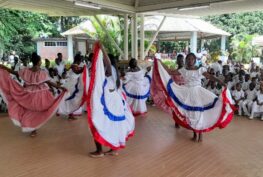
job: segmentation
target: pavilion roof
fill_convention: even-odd
[[[96,30],[93,25],[91,21],[90,20],[86,20],[88,21],[83,22],[77,26],[70,29],[60,34],[63,36],[74,35],[80,35],[85,34],[91,37],[92,38],[94,37],[92,37],[96,32]]]
[[[207,22],[203,20],[198,17],[194,17],[190,16],[191,17],[184,16],[180,17],[180,16],[175,17],[171,16],[167,16],[160,30],[159,34],[157,38],[161,40],[164,39],[168,40],[169,39],[189,39],[191,35],[191,32],[198,32],[199,37],[207,38],[211,37],[222,36],[230,36],[231,34],[221,29],[216,27],[208,22]],[[157,31],[158,27],[162,20],[163,16],[149,16],[145,18],[145,23],[144,27],[145,31]]]

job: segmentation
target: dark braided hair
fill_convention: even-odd
[[[37,54],[35,51],[34,53],[32,53],[31,61],[33,64],[33,66],[36,66],[39,62],[41,59],[42,58],[38,55]]]

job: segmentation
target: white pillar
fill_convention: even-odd
[[[203,49],[204,47],[205,39],[201,39],[201,45],[200,49]]]
[[[128,29],[129,30],[128,15],[126,14],[125,14],[124,19],[124,57],[122,57],[126,60],[128,60],[128,31],[129,33]]]
[[[138,36],[137,21],[137,14],[134,14],[134,26],[133,30],[134,30],[133,34],[134,36],[133,35],[134,39],[134,58],[138,59]]]
[[[221,51],[225,51],[226,49],[226,36],[222,36],[221,39]]]
[[[196,55],[197,51],[197,32],[195,31],[191,33],[191,42],[190,46],[191,50],[191,53],[195,53]]]
[[[68,48],[67,46],[68,50],[68,61],[73,62],[74,57],[73,54],[73,36],[72,35],[68,35],[67,38],[67,44]]]
[[[131,21],[131,57],[134,58],[135,58],[134,53],[134,19],[132,16]]]
[[[44,45],[44,43],[40,41],[38,41],[37,44],[37,54],[41,56],[41,45]]]
[[[144,16],[142,13],[141,18],[141,22],[140,26],[141,24],[140,29],[140,59],[143,60],[144,60],[145,57],[144,52],[144,40],[145,36],[144,31]]]

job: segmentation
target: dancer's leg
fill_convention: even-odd
[[[95,140],[94,140],[96,148],[96,151],[92,152],[90,152],[90,157],[97,158],[105,156],[104,155],[104,153],[102,151],[102,145],[98,142]]]
[[[193,131],[193,135],[192,140],[195,141],[197,140],[197,136],[196,132]]]

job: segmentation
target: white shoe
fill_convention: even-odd
[[[252,120],[254,118],[250,116],[249,119]]]
[[[261,116],[261,121],[263,121],[263,116]]]
[[[245,115],[249,117],[251,115],[249,113],[245,113]]]

